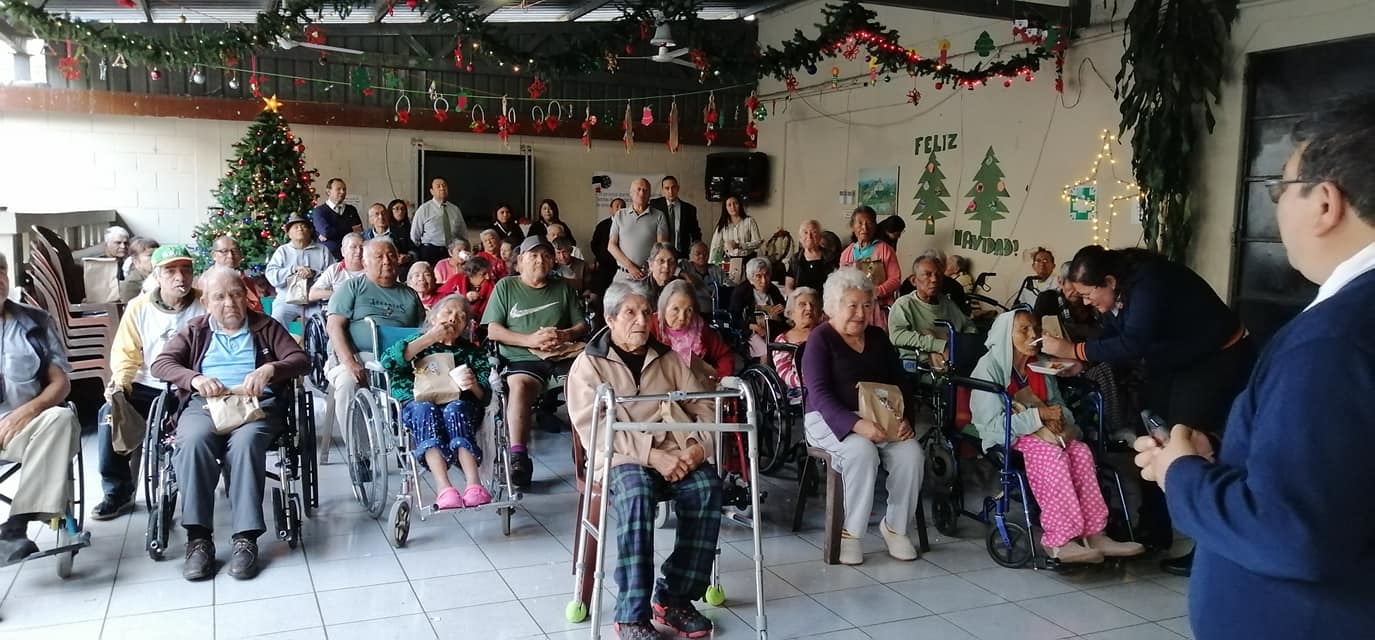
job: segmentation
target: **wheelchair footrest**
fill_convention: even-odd
[[[58,555],[70,552],[77,552],[91,545],[90,538],[90,532],[82,532],[77,535],[76,539],[68,544],[46,550],[41,550],[24,558],[21,562],[26,562],[34,560]]]

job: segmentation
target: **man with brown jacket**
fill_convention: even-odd
[[[691,639],[710,634],[713,624],[690,603],[705,596],[717,544],[722,496],[721,481],[710,460],[713,438],[708,432],[620,432],[615,435],[612,459],[605,461],[602,436],[592,441],[592,416],[597,386],[607,382],[619,396],[705,390],[703,384],[670,349],[650,337],[651,306],[643,284],[617,282],[604,293],[605,316],[610,329],[596,336],[574,363],[567,380],[567,406],[578,437],[594,461],[593,483],[607,464],[611,465],[609,496],[618,523],[616,534],[620,557],[614,572],[620,590],[615,613],[617,633],[622,639],[649,640],[659,637],[650,618]],[[710,402],[701,400],[670,403],[639,402],[617,405],[618,421],[660,422],[713,422],[715,410]],[[671,499],[675,502],[678,528],[674,549],[662,567],[663,577],[656,581],[653,566],[653,523],[656,503]]]
[[[201,279],[205,290],[203,299],[209,315],[192,319],[170,341],[152,365],[152,375],[177,386],[179,414],[173,463],[183,496],[182,526],[187,530],[187,552],[182,576],[189,580],[203,580],[214,576],[215,552],[212,533],[215,490],[224,467],[233,515],[233,543],[228,572],[235,579],[250,579],[258,574],[256,538],[266,530],[262,509],[267,449],[284,425],[286,402],[278,402],[290,380],[308,373],[309,358],[282,325],[266,315],[246,310],[246,292],[238,273],[223,267],[214,267]],[[269,417],[247,423],[224,435],[218,434],[207,409],[206,399],[233,393],[259,398]]]

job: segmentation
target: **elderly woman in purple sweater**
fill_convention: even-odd
[[[868,323],[875,304],[873,283],[856,268],[843,268],[829,275],[823,289],[823,305],[829,319],[811,332],[803,356],[803,371],[808,392],[804,425],[808,442],[827,451],[844,482],[844,521],[839,558],[841,563],[855,565],[863,563],[861,541],[868,527],[879,463],[887,469],[887,511],[878,526],[892,558],[909,562],[918,555],[908,533],[923,476],[924,455],[911,427],[914,411],[910,403],[895,440],[889,440],[880,425],[858,416],[858,382],[874,382],[899,386],[910,397],[907,378],[891,341],[883,330]]]

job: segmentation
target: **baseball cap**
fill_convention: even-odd
[[[535,249],[542,248],[551,252],[555,251],[553,247],[543,236],[533,235],[525,238],[520,245],[518,252],[522,254]]]
[[[154,267],[159,268],[182,262],[190,264],[194,261],[188,249],[183,245],[164,245],[155,250],[151,259]]]

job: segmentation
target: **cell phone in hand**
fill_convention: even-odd
[[[1162,447],[1168,444],[1170,440],[1170,431],[1164,419],[1157,414],[1149,410],[1142,410],[1141,417],[1143,422],[1151,436]]]

